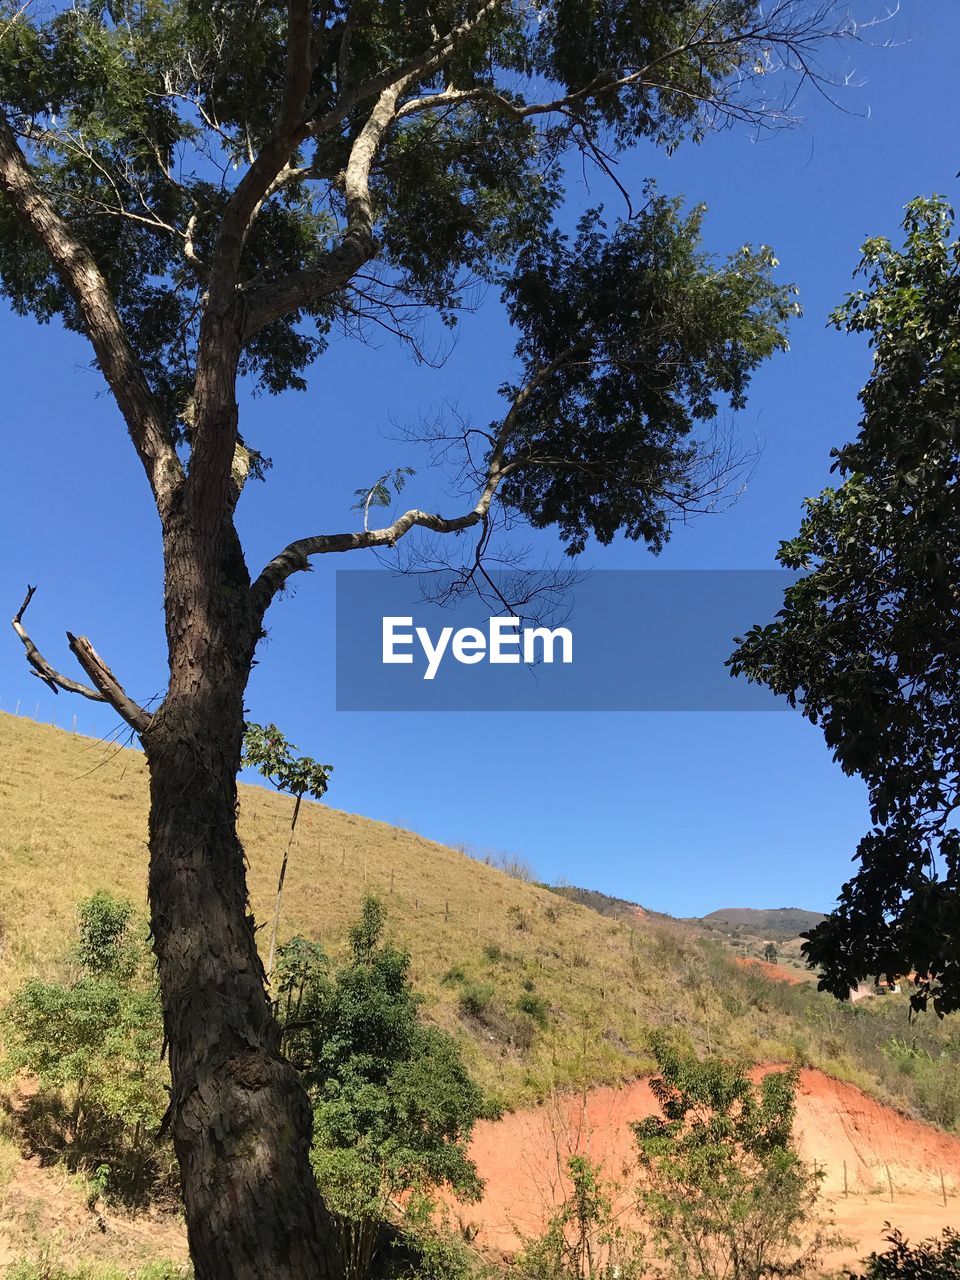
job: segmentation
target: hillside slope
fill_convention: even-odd
[[[958,1078],[953,1031],[929,1018],[908,1026],[905,1000],[874,1001],[871,1011],[843,1006],[809,988],[776,983],[734,962],[734,953],[675,924],[646,916],[612,919],[416,835],[321,805],[304,804],[287,878],[282,935],[301,930],[338,954],[365,892],[381,896],[389,911],[389,932],[412,953],[413,974],[430,1017],[456,1034],[481,1081],[509,1105],[538,1100],[559,1087],[630,1080],[653,1065],[646,1047],[650,1027],[680,1026],[701,1050],[741,1054],[755,1061],[798,1058],[927,1118],[951,1125],[960,1115],[960,1090],[944,1091],[938,1063]],[[99,887],[111,887],[145,911],[147,780],[143,756],[0,713],[0,1000],[28,974],[53,975],[72,939],[75,903]],[[249,862],[252,905],[258,922],[268,921],[291,810],[291,799],[259,787],[241,786],[240,826]],[[899,1051],[906,1044],[919,1054],[928,1077]]]
[[[702,919],[706,923],[716,923],[735,927],[740,926],[754,933],[763,934],[770,938],[791,939],[812,929],[825,918],[823,913],[796,908],[757,909],[753,908],[722,908],[709,913]]]

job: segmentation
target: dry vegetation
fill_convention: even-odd
[[[928,1019],[909,1026],[903,1001],[874,1001],[875,1010],[851,1010],[805,987],[790,989],[737,966],[722,944],[698,941],[693,931],[657,919],[612,919],[412,833],[316,804],[304,805],[287,880],[282,933],[304,932],[338,953],[364,893],[379,894],[388,908],[390,932],[412,953],[414,975],[430,1017],[459,1035],[478,1078],[508,1105],[543,1097],[558,1086],[622,1080],[649,1069],[648,1032],[654,1026],[678,1023],[703,1050],[742,1053],[753,1060],[797,1058],[948,1126],[960,1119],[960,1096],[948,1098],[941,1080],[957,1077],[953,1029]],[[71,936],[77,899],[106,886],[144,908],[146,857],[146,770],[142,756],[46,726],[0,713],[0,1001],[28,974],[53,975]],[[242,786],[240,826],[248,856],[253,908],[258,921],[267,921],[292,805],[290,799],[259,787]],[[916,1063],[887,1047],[892,1038],[920,1046],[921,1062],[944,1062],[928,1083],[929,1105],[923,1099]]]

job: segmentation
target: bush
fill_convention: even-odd
[[[872,1253],[865,1261],[866,1271],[859,1275],[852,1272],[848,1272],[848,1280],[960,1280],[960,1233],[948,1227],[940,1237],[925,1241],[911,1248],[899,1230],[892,1231],[886,1238],[891,1247],[882,1254]]]
[[[549,1003],[543,998],[526,991],[517,1001],[517,1006],[520,1011],[528,1016],[541,1028],[545,1028],[549,1020]]]
[[[516,1270],[527,1280],[637,1280],[644,1275],[644,1238],[624,1225],[618,1202],[624,1189],[602,1177],[598,1166],[582,1155],[567,1159],[566,1169],[570,1190],[540,1239],[524,1240],[524,1247],[516,1261]]]
[[[368,897],[350,935],[352,955],[345,967],[332,971],[320,947],[300,939],[280,949],[277,972],[278,1012],[285,1027],[284,1047],[307,1087],[314,1111],[313,1165],[323,1197],[335,1216],[349,1276],[364,1280],[384,1242],[384,1223],[398,1220],[397,1204],[410,1195],[429,1196],[435,1188],[446,1188],[460,1199],[477,1200],[482,1185],[466,1148],[476,1119],[493,1113],[465,1068],[456,1042],[445,1032],[424,1022],[420,1012],[422,1000],[411,988],[409,955],[382,941],[385,914],[378,900]],[[444,1244],[423,1227],[420,1254],[438,1256]],[[400,1216],[399,1232],[408,1229]]]
[[[716,1059],[699,1060],[691,1050],[678,1047],[661,1037],[652,1044],[661,1075],[651,1083],[662,1113],[634,1125],[640,1160],[640,1199],[669,1275],[680,1280],[692,1276],[733,1280],[758,1280],[769,1275],[801,1274],[827,1241],[816,1227],[815,1209],[819,1180],[800,1160],[792,1136],[796,1071],[772,1072],[754,1086],[741,1066]],[[803,1235],[812,1224],[812,1239]]]
[[[134,1203],[175,1184],[175,1166],[171,1147],[154,1140],[167,1106],[167,1071],[161,1060],[162,1018],[152,965],[143,939],[134,934],[132,907],[103,892],[83,901],[78,908],[79,939],[74,955],[81,971],[69,982],[28,981],[16,992],[0,1018],[6,1049],[1,1068],[6,1076],[28,1071],[40,1086],[19,1111],[19,1123],[30,1145],[45,1159],[62,1159],[71,1169],[97,1174],[97,1185],[111,1197]]]
[[[490,1008],[494,994],[494,987],[492,983],[486,982],[469,982],[464,985],[459,998],[459,1006],[461,1014],[482,1021]]]

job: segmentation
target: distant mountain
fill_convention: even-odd
[[[734,929],[741,928],[755,934],[763,934],[773,938],[789,939],[811,930],[825,918],[825,914],[794,907],[767,909],[739,908],[725,908],[714,911],[703,917],[705,923]]]

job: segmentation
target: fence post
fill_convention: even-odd
[[[848,1195],[848,1186],[847,1167],[847,1163],[845,1159],[843,1162],[844,1190],[844,1196],[847,1197]]]
[[[940,1176],[942,1195],[944,1207],[947,1207],[947,1196],[943,1171],[940,1167]]]
[[[894,1190],[891,1172],[890,1173],[889,1165],[885,1165],[890,1193],[891,1203],[894,1203]]]

